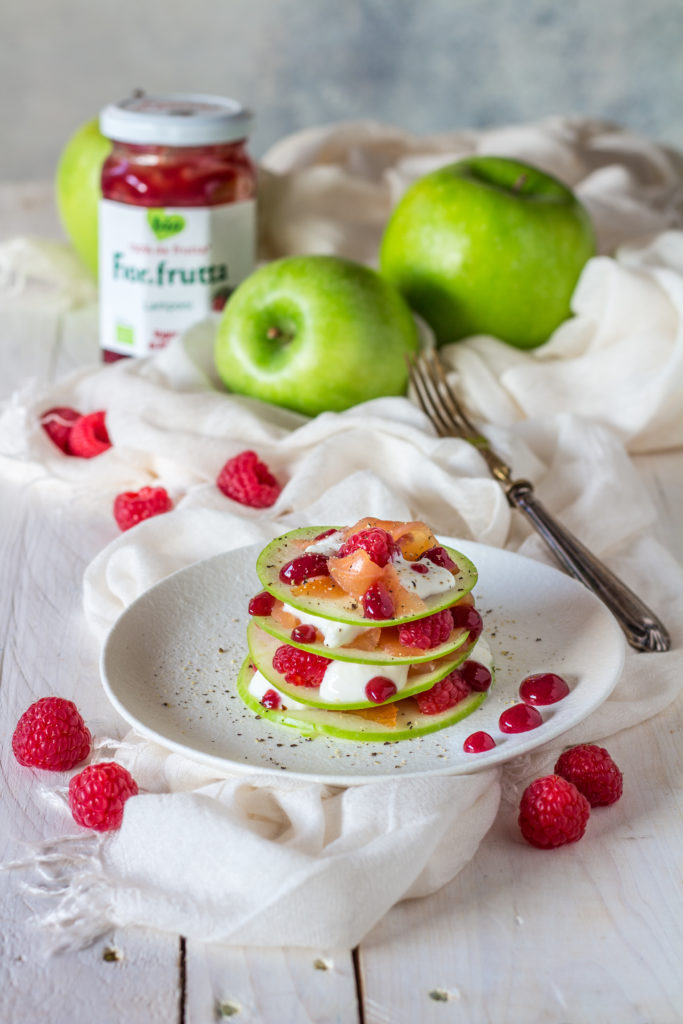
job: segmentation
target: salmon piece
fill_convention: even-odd
[[[348,644],[342,645],[346,648],[368,651],[375,650],[379,643],[382,630],[379,626],[370,629],[365,633],[360,635]]]
[[[286,629],[289,630],[300,624],[300,620],[291,613],[285,611],[282,601],[276,601],[271,614],[272,618]]]
[[[398,575],[392,565],[388,563],[382,570],[382,580],[391,594],[394,601],[394,617],[398,618],[408,615],[418,614],[426,610],[425,602],[416,594],[408,591],[401,585]]]
[[[343,532],[343,537],[344,541],[350,537],[364,530],[375,528],[382,529],[393,535],[392,530],[400,526],[400,522],[394,521],[383,520],[372,517],[364,517],[352,526],[346,528]]]
[[[397,720],[397,713],[396,702],[383,705],[379,705],[376,707],[351,711],[346,713],[358,716],[378,723],[391,728],[395,728]]]
[[[291,585],[290,592],[295,596],[303,596],[330,599],[341,599],[348,596],[345,592],[334,580],[329,577],[318,576],[320,577],[312,577],[299,584]]]
[[[341,558],[329,557],[328,562],[330,577],[344,590],[359,601],[371,585],[384,574],[384,570],[373,562],[365,551],[360,548],[350,554]]]
[[[416,561],[421,554],[433,547],[438,546],[438,542],[430,528],[420,521],[412,521],[414,522],[396,524],[396,529],[392,533],[394,540],[398,543],[404,558],[409,561]]]

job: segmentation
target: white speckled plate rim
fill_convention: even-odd
[[[471,773],[525,754],[554,739],[582,721],[610,695],[622,672],[626,642],[613,616],[589,590],[560,571],[520,555],[468,541],[444,537],[439,539],[469,556],[480,572],[474,592],[494,658],[497,679],[485,702],[473,714],[445,730],[404,741],[362,742],[325,737],[305,738],[295,730],[257,717],[244,706],[235,690],[236,677],[246,652],[247,600],[261,588],[254,569],[259,546],[228,551],[174,573],[140,596],[119,617],[105,640],[100,663],[103,686],[114,707],[139,734],[167,748],[214,767],[219,773],[257,772],[337,785],[352,785],[398,777]],[[518,688],[524,676],[552,670],[567,679],[571,692],[562,702],[540,709],[544,723],[534,731],[505,736],[497,726],[501,711],[519,701]],[[462,743],[472,731],[488,731],[497,743],[492,750],[477,754],[465,754]]]

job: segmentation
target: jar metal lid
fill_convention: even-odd
[[[173,93],[153,95],[137,92],[119,103],[107,105],[100,113],[100,129],[103,135],[112,140],[145,145],[191,146],[232,142],[244,139],[248,136],[252,121],[252,113],[235,100],[206,94]]]

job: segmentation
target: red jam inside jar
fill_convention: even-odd
[[[103,199],[129,206],[142,207],[168,214],[170,208],[212,208],[256,200],[256,168],[247,151],[246,135],[250,114],[233,101],[213,97],[137,96],[102,111],[101,132],[113,139],[112,149],[102,168],[101,182]],[[231,288],[216,289],[209,305],[214,312],[219,312],[227,296],[237,282],[230,281]],[[106,363],[126,358],[130,353],[108,349],[103,341],[102,358]],[[157,235],[158,251],[163,254],[173,251],[175,239],[169,241],[163,233]],[[144,279],[156,285],[162,282],[152,267]],[[132,251],[141,251],[144,247],[139,244]],[[141,275],[143,271],[135,266],[134,271]],[[222,133],[227,139],[216,140]]]

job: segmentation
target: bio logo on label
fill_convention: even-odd
[[[147,221],[153,233],[159,241],[166,239],[181,232],[186,226],[185,218],[178,214],[167,213],[164,209],[158,208],[150,208],[147,212]]]

